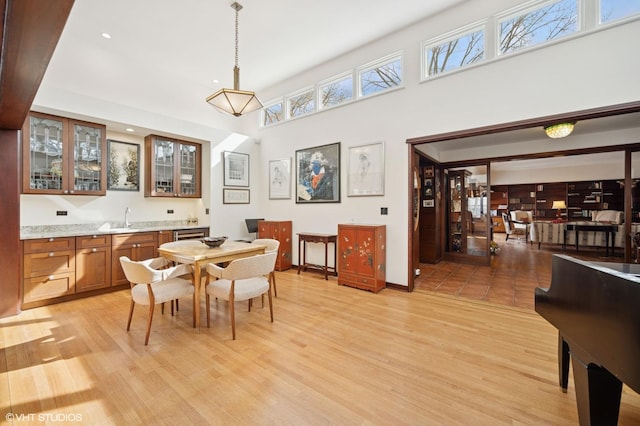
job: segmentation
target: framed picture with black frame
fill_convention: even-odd
[[[295,154],[296,172],[296,203],[302,204],[311,203],[340,203],[340,142],[297,150]]]

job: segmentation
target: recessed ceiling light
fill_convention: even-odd
[[[111,34],[110,34],[106,32],[102,32],[101,35],[103,38],[107,39],[111,39]]]
[[[134,132],[134,129],[132,128],[126,128],[125,130],[128,132]]]

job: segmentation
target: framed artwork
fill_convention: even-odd
[[[136,191],[140,191],[140,180],[139,176],[140,172],[139,162],[140,156],[140,145],[133,143],[122,142],[113,140],[108,140],[108,157],[107,190]]]
[[[223,188],[223,204],[250,204],[250,189],[237,189]]]
[[[238,153],[225,151],[223,152],[224,160],[223,164],[224,174],[224,186],[232,186],[249,187],[249,154]]]
[[[340,142],[337,143],[297,150],[295,155],[296,169],[296,203],[329,203],[340,202]]]
[[[349,147],[348,156],[347,196],[375,196],[384,195],[385,174],[384,151],[384,142],[379,142],[371,144]]]
[[[269,199],[291,199],[291,158],[285,158],[287,159],[269,160]]]

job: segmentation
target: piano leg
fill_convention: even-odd
[[[562,333],[558,332],[558,351],[559,373],[559,383],[563,393],[567,393],[569,372],[570,351],[568,343],[563,339]]]
[[[622,382],[604,368],[596,366],[592,364],[586,365],[579,360],[573,353],[571,356],[576,394],[579,422],[580,425],[616,425],[618,420],[622,386]]]

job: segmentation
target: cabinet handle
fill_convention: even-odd
[[[64,190],[63,192],[64,194],[68,194],[68,190]]]
[[[72,194],[74,193],[74,190],[70,190],[69,193]]]
[[[52,242],[54,241],[54,238],[48,238],[50,239],[47,241]]]
[[[48,275],[48,280],[51,281],[54,279],[54,275],[50,275],[49,277]]]
[[[93,235],[92,238],[95,239],[97,238],[97,235]]]
[[[48,256],[51,257],[52,257],[56,254],[54,252],[50,252]]]
[[[92,251],[94,253],[98,250],[95,248],[93,248]]]

